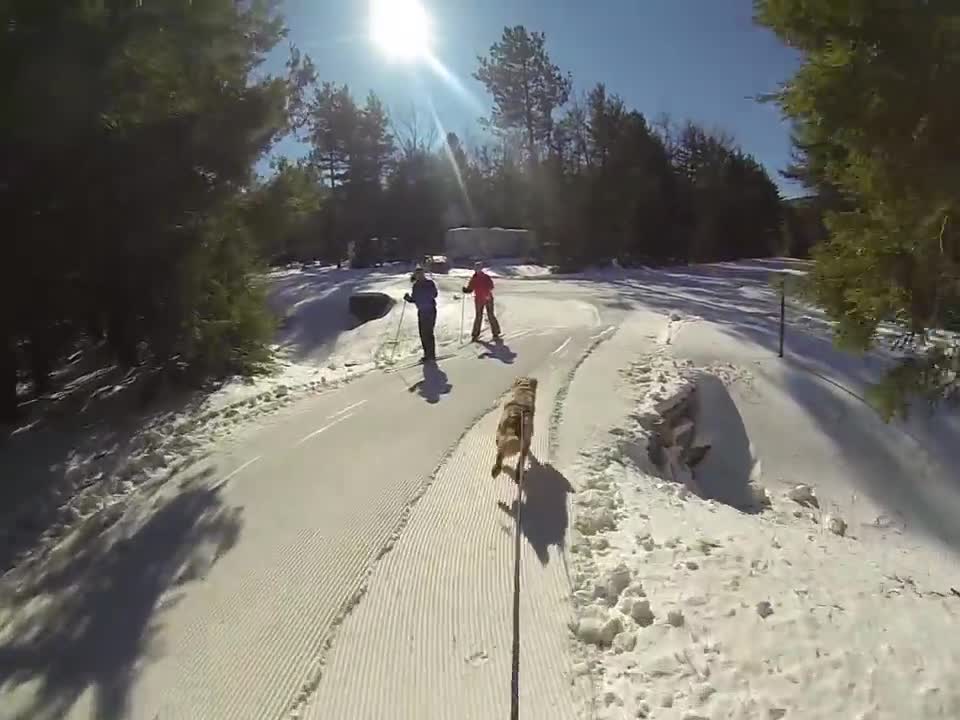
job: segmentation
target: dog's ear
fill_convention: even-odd
[[[530,387],[534,390],[536,390],[538,385],[538,380],[535,378],[529,378],[529,383]]]

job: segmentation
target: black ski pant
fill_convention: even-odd
[[[435,334],[436,310],[422,310],[418,312],[418,323],[419,333],[425,359],[432,360],[436,359],[435,342]]]

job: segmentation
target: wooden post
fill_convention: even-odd
[[[781,273],[781,281],[780,285],[781,289],[780,314],[779,341],[779,357],[783,359],[784,355],[785,316],[785,297],[786,275]]]

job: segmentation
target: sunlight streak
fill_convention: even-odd
[[[469,222],[474,223],[476,215],[464,180],[460,169],[453,154],[447,139],[447,132],[441,121],[431,98],[427,94],[427,102],[432,117],[441,137],[441,142],[443,150],[452,169],[465,204]]]
[[[447,67],[443,65],[437,57],[431,53],[426,53],[422,59],[434,74],[443,81],[463,100],[469,105],[471,109],[481,113],[487,110],[483,104],[456,76],[451,73]]]

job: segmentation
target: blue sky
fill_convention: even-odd
[[[414,68],[388,63],[368,40],[368,0],[286,0],[284,4],[290,41],[314,59],[320,79],[346,83],[360,101],[373,89],[393,112],[407,112],[414,106],[425,119],[432,104],[443,127],[475,142],[484,140],[476,120],[488,112],[490,102],[481,85],[472,78],[478,54],[484,54],[506,26],[519,24],[547,34],[547,47],[554,62],[573,75],[575,92],[587,90],[600,80],[652,120],[664,112],[679,120],[686,118],[731,132],[742,147],[763,163],[786,196],[800,194],[800,190],[784,182],[776,172],[789,162],[789,130],[775,105],[757,103],[751,97],[773,90],[796,70],[800,57],[782,45],[768,30],[753,25],[751,0],[435,0],[422,0],[434,22],[434,54],[461,86],[460,92],[424,67]],[[279,72],[288,51],[278,47],[266,69]],[[286,140],[275,152],[296,156],[297,144]]]

